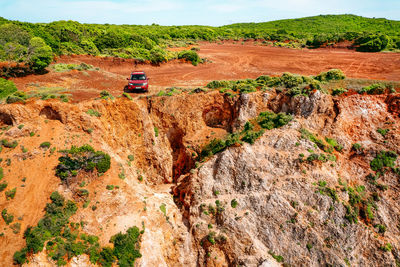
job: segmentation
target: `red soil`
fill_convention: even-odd
[[[158,66],[147,64],[140,64],[135,67],[133,60],[129,60],[113,58],[103,58],[88,56],[63,56],[56,61],[60,63],[77,63],[84,62],[100,68],[100,71],[91,71],[83,72],[73,71],[58,73],[52,71],[44,75],[34,75],[22,78],[14,78],[15,83],[20,90],[28,90],[33,89],[32,84],[51,87],[63,87],[73,95],[74,101],[97,97],[102,90],[107,90],[114,94],[119,95],[123,92],[123,88],[126,84],[126,78],[133,69],[144,70],[151,79],[150,95],[166,87],[178,86],[183,87],[192,87],[203,86],[213,80],[255,78],[263,74],[278,75],[284,72],[288,72],[306,75],[315,75],[323,71],[335,68],[342,69],[349,78],[364,78],[382,80],[400,80],[400,53],[362,53],[344,49],[317,49],[313,50],[305,49],[300,50],[256,45],[252,43],[235,44],[231,41],[223,44],[209,43],[201,43],[199,53],[202,58],[207,58],[212,63],[201,64],[196,67],[188,63],[177,60]]]

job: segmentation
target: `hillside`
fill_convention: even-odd
[[[393,36],[398,36],[400,31],[400,21],[390,20],[383,18],[370,18],[348,14],[344,15],[323,15],[293,19],[288,19],[258,23],[240,23],[223,26],[229,28],[252,29],[257,29],[267,31],[280,30],[297,34],[309,34],[313,35],[322,33],[329,34],[337,33],[339,34],[343,34],[347,32],[363,32],[378,33],[378,32]]]
[[[159,64],[174,59],[186,59],[196,65],[202,61],[195,50],[176,52],[169,51],[167,47],[184,46],[194,44],[198,41],[245,40],[251,39],[260,41],[261,45],[274,45],[292,48],[315,48],[323,46],[331,46],[344,41],[350,42],[350,47],[364,52],[395,51],[400,48],[400,22],[383,19],[373,19],[350,15],[328,15],[306,18],[259,23],[252,23],[236,24],[220,27],[198,26],[123,25],[95,24],[83,24],[72,21],[60,21],[49,23],[31,23],[15,21],[0,20],[0,61],[5,61],[13,63],[0,69],[0,76],[5,77],[9,75],[13,76],[24,75],[31,73],[43,73],[45,69],[51,62],[54,55],[61,55],[84,54],[136,59],[139,62],[148,62],[154,64]]]

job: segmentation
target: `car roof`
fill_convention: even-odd
[[[130,74],[145,74],[145,72],[143,71],[135,71]]]

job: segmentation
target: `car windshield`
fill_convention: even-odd
[[[131,76],[131,80],[146,80],[146,78],[145,74],[132,74]]]

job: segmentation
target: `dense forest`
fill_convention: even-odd
[[[84,54],[121,57],[126,58],[134,58],[140,61],[148,61],[155,63],[165,62],[174,58],[185,58],[195,64],[200,62],[196,51],[185,51],[179,54],[168,51],[166,47],[186,45],[199,41],[243,40],[254,39],[269,44],[279,42],[283,44],[290,42],[298,47],[305,47],[314,48],[346,40],[351,41],[356,49],[360,51],[377,52],[385,50],[395,50],[400,49],[400,21],[395,21],[384,19],[367,18],[353,15],[321,15],[318,16],[261,23],[241,23],[218,27],[204,26],[179,26],[139,25],[83,24],[73,21],[58,21],[50,23],[31,23],[8,20],[0,17],[0,61],[14,62],[14,64],[3,65],[0,76],[22,75],[28,72],[42,72],[51,62],[55,55]]]

